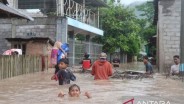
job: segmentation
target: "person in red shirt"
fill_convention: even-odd
[[[110,78],[108,77],[112,75],[112,65],[107,61],[107,57],[106,53],[102,52],[100,55],[99,60],[96,60],[93,65],[92,67],[92,71],[91,74],[94,75],[94,80],[107,80]]]

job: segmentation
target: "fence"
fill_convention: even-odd
[[[97,16],[99,16],[97,12],[96,13],[94,12],[90,9],[85,8],[85,6],[76,2],[74,1],[76,0],[65,0],[64,5],[64,11],[65,15],[66,15],[72,18],[82,22],[99,28],[99,23],[98,25],[99,21],[99,17]]]
[[[75,41],[75,51],[74,49],[75,56],[75,60],[74,58],[75,62],[75,65],[78,65],[80,61],[84,58],[83,56],[85,52],[88,52],[90,54],[90,58],[92,61],[93,63],[97,58],[98,60],[99,55],[102,51],[102,45],[100,44],[98,44],[91,42],[80,41],[74,40],[69,40],[69,43],[72,44],[73,42],[74,41]],[[69,51],[69,55],[72,54],[74,53],[71,51]],[[74,46],[70,47],[71,48]]]
[[[42,70],[42,58],[39,56],[32,56],[28,55],[24,56],[22,55],[20,56],[0,56],[0,79],[10,78],[11,77],[25,74],[37,72]]]
[[[94,0],[90,1],[91,0],[85,0],[85,5],[82,3],[76,3],[81,1],[83,0],[18,0],[18,8],[21,9],[40,9],[42,13],[46,14],[47,15],[55,15],[60,16],[64,14],[65,15],[69,17],[77,20],[82,22],[96,27],[99,28],[99,13],[97,9],[97,7],[99,4],[94,3],[93,4],[91,3],[94,2]],[[94,4],[97,5],[94,7],[93,7]],[[92,6],[88,6],[86,5],[91,5]],[[99,1],[102,2],[104,1]],[[14,5],[16,4],[11,4]]]

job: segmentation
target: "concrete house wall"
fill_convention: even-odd
[[[45,18],[41,17],[43,18],[35,18],[35,20],[33,21],[28,21],[24,19],[0,19],[0,43],[1,41],[0,48],[1,46],[0,54],[1,54],[6,50],[11,48],[11,44],[4,38],[25,38],[40,37],[47,37],[53,40],[57,39],[56,38],[56,19],[51,17],[52,18]]]
[[[0,43],[1,50],[0,48],[0,54],[1,54],[6,50],[10,48],[10,43],[4,39],[6,38],[10,38],[12,33],[12,29],[11,20],[9,19],[10,20],[4,19],[0,19],[0,41],[1,45]]]
[[[170,68],[171,64],[173,64],[173,56],[175,55],[179,55],[180,49],[180,28],[181,10],[181,0],[159,0],[158,7],[158,21],[157,25],[158,29],[157,34],[158,34],[157,43],[158,47],[157,52],[158,50],[159,64],[159,68],[160,72],[169,72],[167,71],[171,69]]]

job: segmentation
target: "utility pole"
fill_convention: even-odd
[[[181,0],[181,26],[180,30],[181,28],[180,33],[180,66],[179,70],[180,74],[182,77],[182,82],[184,79],[184,0]]]

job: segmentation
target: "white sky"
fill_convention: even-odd
[[[121,0],[121,3],[125,5],[128,5],[132,3],[132,2],[139,1],[149,1],[147,0]]]

